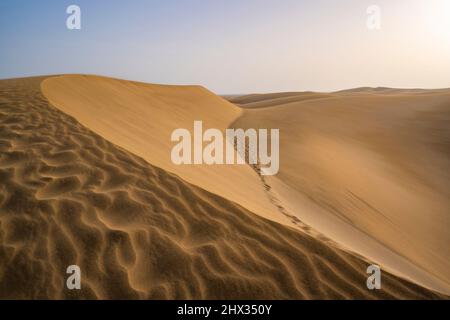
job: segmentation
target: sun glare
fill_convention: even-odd
[[[423,10],[427,31],[429,31],[431,36],[436,36],[444,40],[450,41],[450,0],[429,0],[424,2],[422,9]]]

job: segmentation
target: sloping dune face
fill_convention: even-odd
[[[193,132],[194,121],[202,120],[204,129],[215,128],[223,131],[242,113],[239,108],[199,86],[171,86],[146,84],[94,76],[69,75],[49,78],[42,83],[42,89],[44,94],[55,107],[70,115],[106,139],[128,150],[155,165],[178,175],[187,181],[211,192],[226,198],[275,221],[288,223],[283,216],[278,214],[276,209],[267,198],[257,175],[251,168],[245,165],[174,165],[171,160],[171,150],[176,143],[171,141],[171,134],[176,129],[185,128]]]
[[[243,116],[236,121],[235,127],[265,127],[280,128],[280,171],[277,177],[267,182],[279,195],[288,210],[309,225],[348,248],[381,263],[382,266],[425,285],[446,292],[450,292],[450,178],[450,90],[398,90],[382,88],[374,89],[362,88],[333,94],[321,99],[306,99],[302,94],[297,102],[291,99],[295,94],[268,97],[265,105],[265,96],[248,96],[237,100],[244,108],[248,103],[252,109],[256,103],[265,108],[246,110]]]
[[[383,274],[383,290],[373,292],[365,288],[367,262],[312,237],[255,215],[238,205],[192,185],[114,145],[83,126],[74,119],[51,106],[40,92],[41,78],[0,80],[0,298],[39,298],[43,299],[84,298],[118,299],[137,298],[147,299],[226,298],[298,299],[307,298],[444,298],[440,295],[386,273]],[[68,290],[65,285],[67,266],[76,264],[82,269],[82,290]]]

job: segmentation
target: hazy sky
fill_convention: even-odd
[[[219,94],[301,90],[327,91],[362,86],[417,87],[427,88],[450,87],[450,0],[262,0],[129,0],[125,1],[83,0],[0,0],[0,78],[61,73],[83,73],[104,75],[155,83],[182,84],[201,84]],[[81,7],[81,30],[67,30],[66,25],[66,9],[71,3]],[[381,30],[367,29],[367,7],[375,4],[381,8]]]

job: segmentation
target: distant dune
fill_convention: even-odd
[[[293,102],[298,102],[306,100],[312,100],[333,97],[333,95],[324,93],[304,92],[286,92],[282,93],[258,94],[252,94],[239,97],[228,98],[229,101],[235,104],[245,107],[246,109],[257,108],[264,108],[276,106]]]
[[[289,210],[315,228],[314,218],[319,221],[338,216],[344,222],[335,228],[359,229],[364,236],[376,238],[380,246],[395,249],[433,279],[426,286],[445,287],[448,252],[440,253],[448,239],[443,230],[448,226],[447,177],[445,173],[447,144],[440,140],[446,130],[446,95],[436,96],[431,103],[428,98],[416,98],[417,112],[433,111],[418,119],[408,112],[411,102],[407,97],[387,102],[381,111],[374,110],[382,101],[354,100],[345,112],[337,111],[339,104],[321,105],[322,100],[302,102],[294,108],[276,107],[271,117],[265,112],[271,108],[244,111],[200,87],[159,86],[91,76],[60,76],[56,77],[0,80],[0,298],[19,299],[130,299],[448,299],[445,295],[418,285],[423,281],[395,269],[397,276],[384,269],[385,257],[375,260],[353,253],[354,248],[334,234],[320,234],[285,214]],[[208,126],[225,128],[231,125],[276,125],[282,128],[282,169],[278,177],[265,182],[251,167],[176,167],[169,164],[170,131],[177,126],[189,127],[196,119],[204,120]],[[366,267],[375,262],[383,266],[382,290],[369,291],[366,287]],[[65,286],[66,268],[74,263],[82,269],[82,290],[69,291]],[[366,129],[371,122],[378,135],[367,138],[369,132],[358,132],[353,141],[347,135]],[[413,138],[409,136],[410,127],[396,126],[406,112],[409,116],[407,123],[415,129]],[[314,204],[311,212],[301,211],[303,198]],[[426,151],[424,160],[414,151],[415,142]],[[385,152],[385,157],[371,157],[375,152]],[[373,141],[370,151],[364,142]],[[400,142],[406,151],[397,152]],[[337,121],[343,117],[347,126]],[[380,186],[378,178],[387,183]],[[392,138],[394,132],[400,141]]]
[[[325,235],[352,250],[381,263],[384,267],[432,288],[449,293],[450,289],[450,182],[450,90],[409,90],[382,88],[361,88],[329,94],[323,94],[299,93],[260,95],[252,95],[232,99],[244,108],[249,107],[232,126],[248,128],[280,128],[280,174],[275,178],[266,181],[278,195],[288,212]],[[255,110],[255,103],[262,107]]]

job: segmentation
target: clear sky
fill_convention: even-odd
[[[416,87],[427,88],[450,87],[450,0],[226,0],[68,0],[0,0],[0,78],[63,73],[80,73],[97,74],[154,83],[181,84],[200,84],[220,94],[301,90],[328,91],[363,86]],[[67,30],[66,25],[66,9],[71,3],[81,7],[81,30]],[[376,4],[381,10],[381,27],[378,31],[367,28],[367,7]]]

